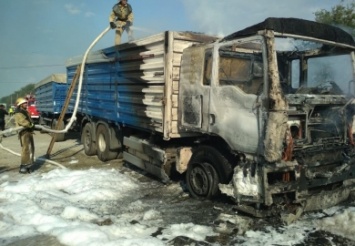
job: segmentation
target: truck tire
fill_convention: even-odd
[[[225,156],[222,155],[219,151],[212,147],[208,146],[199,146],[194,152],[189,162],[188,167],[186,174],[186,183],[189,191],[192,196],[196,198],[205,198],[210,199],[219,195],[219,191],[218,184],[221,183],[225,184],[229,182],[231,178],[233,169],[230,163]]]
[[[65,139],[65,133],[57,133],[56,136],[56,142],[64,141]],[[52,123],[52,127],[50,128],[55,129],[56,129],[56,128],[58,121],[57,119],[53,119]],[[58,128],[58,130],[63,130],[64,128],[64,123],[62,120]]]
[[[97,155],[100,160],[104,162],[107,161],[117,158],[118,154],[118,152],[116,151],[110,150],[110,131],[105,125],[101,124],[97,127],[96,135]]]
[[[216,184],[212,173],[207,166],[203,163],[194,162],[194,163],[189,164],[190,169],[189,167],[186,175],[187,186],[190,193],[193,197],[198,198],[208,198],[208,199],[212,198],[211,190],[215,190],[214,184]]]
[[[97,152],[96,143],[94,142],[95,138],[93,133],[92,124],[90,123],[86,123],[82,131],[81,137],[81,141],[83,145],[85,154],[88,156],[91,156],[96,155]]]

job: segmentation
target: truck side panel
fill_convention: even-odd
[[[92,53],[86,63],[78,112],[110,122],[119,123],[135,128],[162,133],[164,138],[180,137],[177,121],[178,89],[181,57],[184,49],[192,44],[214,39],[208,36],[188,33],[165,32],[150,37],[108,48]],[[76,68],[82,61],[72,58],[67,66],[68,82],[70,83],[75,74]],[[73,108],[77,94],[75,90],[69,108]]]
[[[65,100],[68,87],[66,83],[66,74],[54,74],[39,82],[35,87],[36,105],[37,109],[41,114],[45,113],[46,114],[60,114]]]

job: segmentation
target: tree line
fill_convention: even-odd
[[[25,97],[30,94],[32,93],[32,94],[34,93],[35,85],[36,84],[29,84],[7,96],[0,98],[0,103],[4,103],[6,104],[8,108],[7,109],[11,106],[15,104],[16,99],[19,97]]]
[[[339,27],[350,33],[354,38],[355,36],[355,2],[353,1],[349,3],[348,4],[346,0],[341,0],[340,3],[331,8],[331,10],[327,10],[323,9],[320,10],[315,12],[315,21],[326,24],[338,26]]]

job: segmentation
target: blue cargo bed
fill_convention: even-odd
[[[188,32],[174,32],[168,31],[156,35],[96,51],[90,53],[86,62],[78,113],[100,120],[141,129],[151,132],[162,133],[165,139],[181,137],[186,132],[181,132],[178,128],[178,101],[181,60],[183,50],[191,45],[216,39],[210,36]],[[72,81],[78,66],[82,61],[82,56],[70,58],[67,62],[67,78],[68,84]],[[75,89],[68,108],[73,109],[77,98],[77,89]]]
[[[42,115],[51,114],[60,114],[65,101],[68,88],[68,84],[66,82],[66,74],[52,74],[35,85],[35,89],[36,103],[37,109]]]

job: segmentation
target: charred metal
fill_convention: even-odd
[[[248,158],[235,162],[233,176],[229,184],[219,184],[220,190],[236,202],[239,209],[257,216],[265,216],[282,211],[288,211],[290,207],[299,208],[304,211],[326,208],[346,200],[354,186],[355,162],[353,134],[352,130],[354,111],[353,97],[354,93],[354,56],[355,44],[348,34],[334,27],[296,19],[269,18],[264,22],[231,35],[223,39],[218,46],[214,46],[213,61],[219,61],[219,69],[209,69],[215,72],[214,77],[217,85],[214,89],[221,92],[210,91],[210,111],[215,108],[234,109],[227,114],[215,111],[212,124],[208,124],[208,131],[223,138],[237,156],[241,154]],[[256,72],[249,70],[249,79],[245,79],[248,71],[244,71],[244,75],[236,75],[242,71],[241,66],[248,67],[237,59],[249,59],[253,67],[262,66],[263,73],[259,81]],[[201,124],[203,129],[204,112],[197,114],[195,109],[201,109],[201,104],[196,104],[188,110],[190,116],[194,116],[194,124]],[[314,27],[320,27],[320,33],[309,32]],[[184,98],[191,100],[197,96],[195,92]],[[301,25],[304,29],[292,27],[291,23]],[[229,85],[228,91],[222,92],[225,85]],[[244,93],[234,92],[233,86]],[[218,119],[223,119],[223,124],[218,125]],[[211,98],[213,94],[221,96],[216,98]],[[252,106],[248,106],[248,100],[252,101]],[[223,59],[229,59],[224,64]],[[228,129],[234,129],[233,134]],[[251,86],[259,89],[253,90]],[[254,83],[260,83],[259,87]]]

